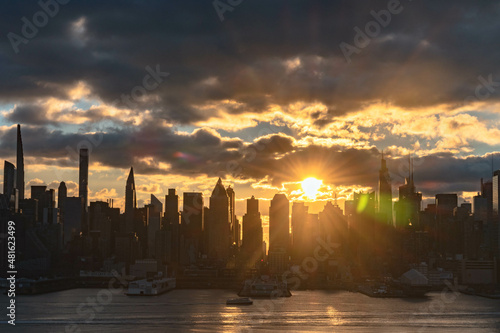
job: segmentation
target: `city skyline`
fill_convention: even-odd
[[[282,183],[281,188],[274,188],[275,193],[282,193],[291,198],[289,202],[304,202],[308,203],[313,212],[317,213],[324,208],[327,202],[333,201],[343,203],[347,200],[352,200],[355,193],[362,193],[377,192],[377,201],[383,196],[382,201],[391,201],[391,206],[387,206],[381,210],[390,210],[386,214],[390,214],[390,219],[393,219],[393,205],[398,199],[397,188],[403,186],[407,183],[409,178],[413,183],[415,168],[414,164],[415,158],[411,159],[411,155],[398,158],[399,173],[392,172],[387,166],[388,159],[383,157],[385,152],[381,151],[380,160],[379,179],[376,187],[355,187],[347,191],[347,195],[341,196],[346,188],[337,188],[324,184],[322,179],[318,179],[312,174],[308,174],[310,177],[294,182]],[[70,179],[65,179],[60,182],[53,181],[49,184],[38,179],[28,181],[23,192],[31,193],[31,186],[47,185],[47,189],[57,190],[61,183],[74,185],[69,191],[69,196],[76,196],[83,197],[84,207],[87,207],[89,182],[89,160],[91,154],[88,148],[81,148],[78,154],[80,160],[78,170],[79,185]],[[4,163],[4,168],[13,166],[16,171],[17,182],[24,177],[24,154],[21,134],[21,125],[17,123],[17,162],[21,161],[23,172],[18,174],[16,167],[6,159]],[[128,172],[126,189],[133,184],[133,202],[130,203],[131,207],[142,207],[151,204],[151,200],[136,200],[137,192],[135,186],[133,165]],[[92,201],[104,201],[113,200],[113,206],[118,208],[125,213],[127,204],[127,190],[122,197],[112,196],[94,196]],[[233,196],[235,202],[235,215],[242,217],[244,213],[244,205],[249,197]],[[144,196],[158,195],[162,198],[172,187],[168,184],[162,184],[161,189],[152,193],[142,186]],[[459,195],[466,192],[457,191],[459,202],[472,202],[472,198],[481,191],[481,184],[477,183],[478,187],[477,191],[472,191],[466,196]],[[436,193],[444,193],[439,191],[428,197],[424,198],[420,204],[422,209],[427,205],[434,202]],[[205,198],[209,198],[213,187],[208,184],[208,189],[202,189],[198,186],[194,190],[202,193]],[[314,191],[312,195],[308,191],[307,185],[303,182],[314,181]],[[263,209],[264,222],[267,227],[269,216],[268,207]],[[400,184],[392,183],[391,178],[401,178],[405,180]],[[263,197],[257,200],[272,202],[272,198]],[[231,186],[238,188],[238,183],[229,183],[229,188],[232,192]],[[491,159],[492,177],[494,164],[492,155]],[[188,187],[185,192],[194,192],[192,187]],[[220,183],[221,177],[213,177],[206,180],[219,179]],[[480,177],[481,181],[489,177]],[[380,193],[382,187],[385,194]],[[254,197],[253,193],[249,196]]]
[[[448,194],[436,193],[427,203],[422,200],[422,193],[418,192],[414,180],[414,159],[409,155],[406,161],[408,174],[404,178],[404,185],[392,184],[391,173],[382,150],[380,158],[378,188],[361,189],[342,199],[344,211],[348,211],[353,203],[362,201],[362,196],[370,196],[370,201],[374,201],[374,211],[368,214],[374,217],[376,213],[380,223],[400,228],[408,225],[408,221],[417,221],[419,212],[436,204],[439,196],[456,196],[455,206],[471,205],[471,213],[474,207],[471,203],[484,193],[482,177],[479,189],[475,194],[473,200],[460,202],[458,194]],[[60,212],[61,221],[64,221],[64,208],[60,204],[68,197],[75,199],[81,197],[84,217],[88,212],[89,203],[105,202],[111,206],[123,211],[125,231],[131,232],[135,229],[134,225],[138,208],[147,208],[154,205],[156,211],[167,216],[173,212],[167,212],[167,194],[176,193],[177,189],[168,187],[167,191],[159,197],[165,196],[165,201],[159,200],[154,193],[149,193],[150,201],[138,206],[137,196],[133,165],[130,169],[125,185],[124,206],[115,206],[113,198],[97,198],[93,201],[88,201],[89,175],[89,162],[91,155],[88,148],[79,148],[79,187],[68,194],[67,181],[61,181],[56,190],[45,184],[26,184],[30,198],[35,198],[46,204],[57,197],[57,208]],[[337,208],[339,201],[337,191],[334,198],[326,196],[321,191],[323,180],[309,177],[296,183],[301,186],[290,194],[282,190],[275,193],[268,205],[260,205],[259,218],[263,232],[263,240],[269,245],[272,232],[270,227],[273,200],[283,197],[288,203],[288,230],[293,233],[293,222],[292,211],[297,203],[303,205],[306,214],[325,214],[334,201]],[[233,239],[241,239],[244,229],[241,223],[245,214],[243,211],[238,218],[236,201],[246,203],[248,210],[248,200],[255,198],[253,194],[248,198],[239,198],[229,183],[226,189],[220,176],[209,197],[201,191],[191,191],[181,192],[181,198],[191,194],[202,197],[201,201],[210,202],[206,207],[212,209],[212,213],[202,216],[202,225],[210,221],[220,221],[221,211],[228,210],[228,220],[221,225],[230,226],[226,232],[223,227],[216,232],[204,230],[213,243],[222,244],[220,237],[226,233]],[[17,125],[16,161],[21,165],[22,173],[18,173],[16,167],[8,161],[4,161],[4,181],[12,185],[24,181],[24,152],[21,133],[21,124]],[[499,189],[495,185],[498,180],[498,171],[492,173],[493,194]],[[178,214],[186,210],[182,199],[177,198]],[[227,200],[226,206],[220,206],[220,199],[213,199],[222,196]],[[53,199],[47,199],[44,193],[49,193]],[[493,196],[493,207],[499,201]],[[38,190],[33,197],[32,190]],[[158,220],[158,227],[164,223]],[[256,198],[265,203],[266,199]],[[82,230],[88,227],[83,223]],[[221,257],[228,258],[227,253]],[[40,220],[43,214],[39,211]],[[51,217],[57,213],[49,213]],[[19,189],[17,195],[20,201]],[[8,186],[3,189],[9,191]],[[292,198],[299,193],[299,197]],[[16,180],[12,181],[15,174]]]

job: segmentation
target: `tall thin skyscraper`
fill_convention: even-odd
[[[79,197],[83,197],[84,206],[84,210],[87,211],[88,201],[88,173],[89,155],[89,151],[85,148],[80,149],[79,172]]]
[[[384,156],[382,151],[381,163],[381,167],[379,171],[379,212],[384,222],[385,222],[389,225],[393,226],[392,211],[392,195],[391,180]]]
[[[25,187],[24,176],[24,164],[23,147],[21,133],[21,128],[19,123],[17,126],[17,162],[16,186],[18,190],[19,200],[23,200],[24,198],[24,191]]]
[[[131,167],[128,178],[127,179],[125,193],[125,226],[126,232],[134,232],[134,211],[137,207],[136,198],[136,193],[134,176],[133,167]]]
[[[230,220],[231,231],[232,243],[239,247],[240,239],[240,229],[239,224],[236,218],[235,209],[235,194],[234,189],[230,186],[229,185],[226,191],[226,192],[229,198],[229,202]]]

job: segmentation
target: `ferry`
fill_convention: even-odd
[[[127,291],[125,294],[129,296],[153,296],[160,295],[175,288],[176,286],[176,278],[168,278],[156,277],[152,279],[145,279],[133,281],[129,282]]]
[[[286,281],[279,281],[276,277],[272,278],[266,275],[261,275],[263,276],[258,277],[253,280],[246,280],[243,287],[238,294],[238,296],[243,297],[288,297],[292,296],[288,288]]]
[[[226,301],[226,305],[252,305],[253,303],[253,302],[250,298],[246,297],[241,297],[239,298],[229,299]]]

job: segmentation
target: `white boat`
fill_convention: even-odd
[[[229,299],[226,301],[226,305],[252,305],[253,303],[253,302],[250,298],[246,297],[241,297],[239,298]]]
[[[133,281],[129,282],[128,289],[125,295],[132,296],[156,296],[171,290],[176,287],[176,278],[155,278],[153,279],[146,279]]]

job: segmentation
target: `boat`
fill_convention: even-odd
[[[242,288],[238,294],[238,296],[243,297],[290,297],[291,295],[287,285],[286,281],[279,281],[276,277],[272,278],[266,275],[261,275],[263,276],[258,277],[253,280],[246,280]]]
[[[18,295],[34,295],[47,293],[66,290],[75,288],[76,284],[75,278],[71,277],[65,277],[47,278],[41,277],[37,280],[25,278],[20,278],[16,280],[16,286],[15,293]],[[3,294],[7,294],[9,290],[7,286]],[[4,284],[3,280],[1,284],[2,290],[4,285]]]
[[[250,298],[246,297],[241,297],[239,298],[229,299],[226,301],[226,305],[252,305],[253,303],[253,302]]]
[[[156,278],[138,280],[129,282],[127,291],[125,294],[129,296],[153,296],[160,295],[175,288],[176,286],[176,278],[170,278],[154,277]]]

